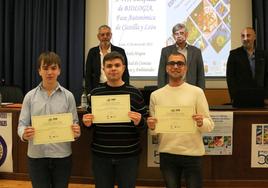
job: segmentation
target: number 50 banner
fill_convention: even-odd
[[[268,168],[268,124],[252,124],[252,142],[251,155],[251,167],[254,168]]]

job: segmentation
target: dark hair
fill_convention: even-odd
[[[59,68],[61,68],[61,60],[59,56],[60,55],[58,55],[54,52],[48,52],[50,51],[41,53],[38,59],[38,69],[40,69],[43,61],[43,65],[47,66],[54,65],[52,64],[58,65]]]
[[[103,59],[103,65],[105,65],[105,62],[108,61],[116,59],[120,59],[121,60],[123,65],[125,65],[125,60],[123,56],[118,52],[116,51],[112,51],[112,52],[105,55]]]
[[[168,59],[171,55],[178,56],[182,56],[184,60],[184,61],[186,65],[186,57],[184,56],[185,55],[177,51],[173,51],[168,57]]]

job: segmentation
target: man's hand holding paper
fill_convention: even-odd
[[[71,126],[73,123],[73,118],[71,113],[66,113],[62,114],[45,115],[37,116],[32,116],[32,127],[34,128],[35,132],[33,140],[34,145],[39,144],[45,144],[63,142],[74,141],[74,137],[78,137],[80,134],[80,130],[81,129],[76,126]]]
[[[93,123],[110,123],[125,122],[129,122],[131,121],[128,114],[130,111],[130,95],[128,94],[126,95],[109,95],[95,96],[91,96],[91,99],[92,113],[94,116]]]
[[[155,127],[155,132],[158,133],[193,133],[196,129],[196,123],[194,119],[193,118],[194,111],[194,107],[188,106],[155,106],[155,117],[157,120]]]

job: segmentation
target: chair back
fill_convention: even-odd
[[[0,92],[2,96],[2,102],[7,102],[18,103],[22,103],[24,96],[24,95],[20,87],[16,86],[12,86],[4,85],[5,86],[0,86]]]

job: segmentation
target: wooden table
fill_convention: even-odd
[[[215,187],[225,185],[229,187],[241,186],[262,187],[268,187],[268,169],[250,168],[251,152],[251,123],[268,123],[268,111],[263,109],[258,110],[250,109],[248,110],[234,110],[233,143],[233,154],[228,156],[205,156],[203,162],[203,167],[204,185]],[[80,138],[73,143],[73,166],[71,182],[84,183],[93,183],[91,167],[91,162],[90,145],[92,137],[92,131],[84,126],[81,126],[82,133]],[[13,133],[12,137],[13,145],[13,149],[12,153],[13,157],[13,173],[8,173],[0,172],[0,178],[13,179],[28,179],[26,159],[27,143],[21,141],[17,134],[17,127],[20,109],[14,108],[0,108],[0,112],[7,112],[12,113],[12,129]],[[147,133],[145,130],[142,135],[142,141],[143,149],[141,157],[137,181],[138,185],[164,186],[164,183],[159,168],[147,167]],[[84,111],[80,110],[78,111],[80,120]]]

